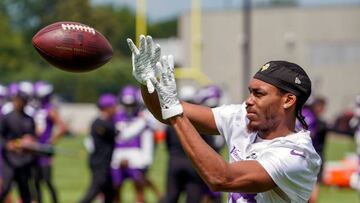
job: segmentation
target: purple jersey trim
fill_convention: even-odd
[[[255,196],[258,194],[253,194],[237,193],[229,193],[229,197],[228,195],[229,200],[233,200],[231,201],[235,203],[238,202],[236,201],[242,198],[248,203],[257,203],[256,198],[255,200]]]

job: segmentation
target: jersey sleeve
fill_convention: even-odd
[[[239,118],[244,116],[243,109],[243,105],[245,104],[238,104],[236,105],[224,105],[219,107],[213,108],[212,109],[212,110],[217,128],[220,133],[220,134],[224,136],[226,140],[229,140],[229,136],[231,136],[233,131],[234,123]]]
[[[301,151],[294,150],[289,148],[279,147],[268,152],[264,154],[257,159],[271,177],[276,184],[284,193],[288,195],[292,202],[306,202],[310,196],[312,190],[317,178],[318,168],[316,164],[313,163],[318,160],[312,160],[312,157]]]

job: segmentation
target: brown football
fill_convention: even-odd
[[[73,72],[85,72],[93,70],[103,65],[109,61],[114,53],[111,45],[108,41],[102,34],[91,27],[77,22],[56,22],[41,29],[32,39],[32,43],[35,48],[42,57],[51,64],[63,70]]]

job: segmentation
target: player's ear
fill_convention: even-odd
[[[297,99],[295,95],[290,93],[286,93],[284,96],[284,101],[285,99],[283,106],[284,109],[288,109],[294,106],[295,108],[296,104],[296,101]]]

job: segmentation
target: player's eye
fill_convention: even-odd
[[[263,93],[258,91],[255,91],[253,92],[254,96],[258,97],[263,96]]]

